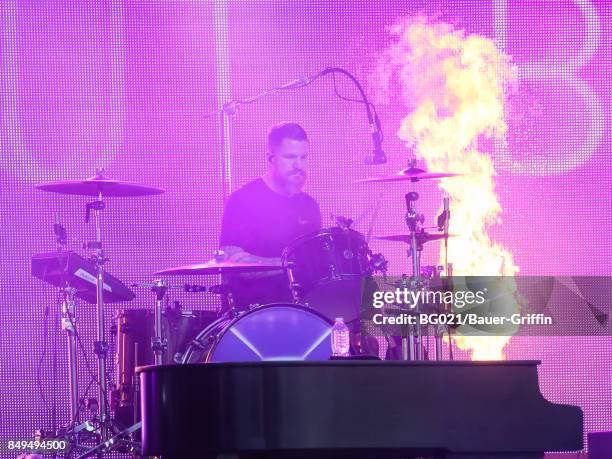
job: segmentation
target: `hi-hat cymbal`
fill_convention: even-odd
[[[214,260],[206,263],[186,265],[167,269],[154,273],[154,275],[201,275],[224,274],[235,274],[257,272],[264,271],[281,270],[282,267],[275,265],[267,265],[256,263],[222,262],[218,262]]]
[[[411,168],[404,169],[393,175],[368,178],[358,180],[354,183],[390,182],[404,181],[417,182],[421,180],[437,179],[449,177],[454,177],[462,174],[447,172],[432,172],[422,169],[414,167],[409,167]]]
[[[406,243],[409,244],[412,242],[411,234],[407,233],[403,233],[401,234],[396,234],[375,236],[374,235],[375,239]],[[428,242],[443,239],[446,237],[444,233],[436,233],[418,232],[416,235],[418,243],[422,244]],[[448,234],[448,237],[455,237],[456,235],[452,234]]]
[[[121,181],[106,179],[99,176],[95,176],[84,180],[52,182],[43,183],[36,186],[36,188],[45,191],[70,195],[97,196],[101,193],[105,197],[131,197],[162,194],[164,190],[144,185]]]

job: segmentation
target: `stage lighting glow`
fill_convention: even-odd
[[[504,115],[506,98],[517,82],[517,68],[491,39],[459,30],[448,24],[420,16],[403,20],[391,29],[396,41],[387,51],[385,68],[397,70],[406,105],[416,107],[403,120],[398,134],[431,171],[448,171],[460,173],[461,177],[440,181],[440,187],[451,199],[452,216],[449,231],[459,235],[449,247],[448,259],[456,275],[512,275],[519,271],[511,253],[501,245],[491,240],[486,230],[489,226],[498,223],[502,209],[495,190],[495,170],[491,157],[482,147],[482,140],[503,142],[507,129]],[[508,337],[460,337],[458,345],[472,349],[472,358],[482,360],[501,359]],[[441,264],[445,258],[441,252]]]

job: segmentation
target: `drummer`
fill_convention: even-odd
[[[225,206],[220,237],[220,246],[228,261],[272,264],[281,267],[281,253],[295,238],[321,230],[321,216],[318,203],[303,190],[306,181],[309,150],[309,141],[305,130],[297,123],[284,123],[274,127],[269,131],[267,146],[267,173],[232,193]],[[279,270],[263,274],[227,277],[226,281],[232,288],[236,304],[240,309],[252,304],[267,304],[277,302],[292,302],[292,297],[286,275]]]

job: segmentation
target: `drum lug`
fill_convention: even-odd
[[[330,265],[329,268],[332,282],[333,281],[341,280],[342,278],[343,277],[339,274],[335,265]]]

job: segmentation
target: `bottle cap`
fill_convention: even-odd
[[[336,317],[335,320],[337,322],[342,321],[343,323],[344,319],[341,317]]]

